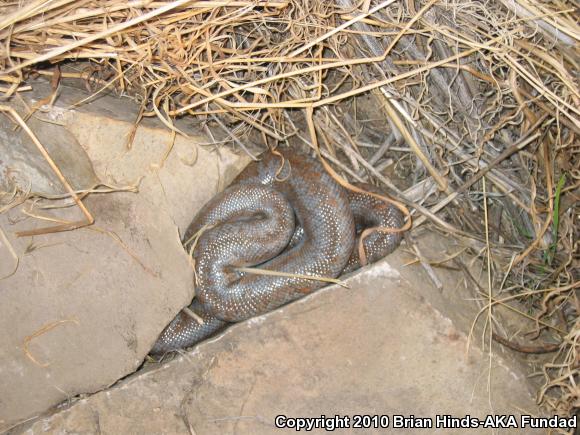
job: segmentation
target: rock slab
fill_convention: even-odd
[[[346,280],[348,287],[332,286],[271,313],[233,326],[219,337],[208,341],[166,363],[148,366],[140,373],[123,381],[111,388],[81,400],[53,415],[14,432],[32,434],[92,433],[109,434],[274,434],[276,416],[302,417],[372,415],[390,416],[391,426],[385,429],[365,430],[345,429],[338,433],[401,433],[391,425],[394,414],[435,419],[436,415],[471,416],[483,417],[489,414],[516,414],[537,411],[522,376],[496,358],[491,362],[475,347],[466,358],[466,337],[455,328],[453,323],[416,295],[416,290],[393,269],[387,261],[383,261]],[[453,429],[433,429],[430,433],[464,433]],[[410,428],[405,433],[425,433],[424,429]],[[491,433],[490,430],[476,429],[470,433]],[[501,433],[523,433],[518,429]],[[489,369],[491,390],[487,391]],[[311,433],[326,433],[323,429]]]
[[[83,202],[96,220],[94,225],[72,231],[17,238],[17,232],[53,226],[57,222],[81,220],[83,216],[70,198],[46,200],[66,192],[38,150],[24,134],[13,132],[13,125],[4,117],[0,123],[0,195],[10,201],[14,187],[41,195],[21,204],[0,204],[0,228],[0,392],[0,431],[44,412],[51,407],[81,394],[99,391],[138,369],[161,330],[193,296],[192,273],[188,258],[181,246],[180,237],[198,209],[230,181],[248,161],[230,151],[202,146],[208,139],[193,134],[188,138],[174,135],[163,126],[141,125],[135,130],[132,122],[114,118],[102,100],[88,111],[67,110],[68,103],[61,101],[59,105],[41,110],[29,121],[29,125],[76,189],[120,190],[112,193],[89,195]],[[134,120],[138,109],[110,98],[108,103],[125,115],[132,109]],[[62,88],[63,100],[79,100],[84,97],[76,91]]]

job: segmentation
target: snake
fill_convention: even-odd
[[[379,227],[401,229],[404,224],[404,214],[394,205],[366,192],[380,193],[379,189],[369,184],[356,184],[357,191],[345,189],[325,170],[320,161],[302,152],[275,151],[262,154],[259,160],[249,163],[229,186],[202,207],[184,234],[185,248],[193,240],[192,256],[194,268],[195,297],[188,310],[182,310],[161,332],[150,353],[158,355],[193,346],[232,324],[266,313],[313,292],[329,283],[311,277],[336,278],[361,267],[358,245],[362,231],[367,228]],[[373,263],[394,251],[401,242],[402,232],[373,231],[362,240],[367,263]],[[265,269],[265,274],[249,273],[248,268]]]

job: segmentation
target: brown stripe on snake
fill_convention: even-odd
[[[405,216],[395,207],[367,194],[347,192],[326,172],[319,162],[301,153],[284,152],[284,164],[281,157],[270,153],[264,154],[260,161],[249,164],[227,189],[217,195],[202,208],[186,232],[184,240],[188,240],[205,227],[193,252],[196,276],[196,298],[189,308],[203,320],[203,325],[183,311],[165,328],[152,349],[151,354],[160,354],[190,346],[212,335],[233,322],[238,322],[270,311],[326,285],[324,282],[302,278],[252,274],[240,272],[235,268],[256,266],[262,269],[285,272],[292,274],[335,278],[360,267],[356,246],[357,236],[363,229],[376,226],[402,228]],[[374,232],[363,241],[368,263],[376,261],[396,249],[401,239],[401,233],[386,233]],[[368,185],[358,185],[364,189],[379,193],[375,187]]]

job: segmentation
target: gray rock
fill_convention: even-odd
[[[110,111],[94,111],[71,111],[59,107],[43,112],[43,116],[58,120],[59,125],[36,121],[29,124],[76,188],[93,187],[97,182],[120,187],[136,186],[139,193],[121,192],[91,195],[83,201],[96,220],[93,226],[72,231],[18,238],[16,232],[55,225],[53,221],[31,217],[40,216],[58,221],[75,221],[84,217],[70,200],[28,202],[0,215],[0,227],[19,258],[18,270],[11,276],[15,263],[8,246],[0,239],[0,422],[0,430],[44,411],[79,394],[99,391],[138,368],[162,329],[193,296],[192,273],[179,236],[202,205],[229,182],[246,163],[246,159],[222,149],[219,153],[198,145],[208,140],[201,137],[179,137],[174,141],[165,127],[139,126],[131,147],[127,147],[127,137],[133,126],[130,122],[110,118]],[[16,175],[15,182],[24,189],[30,181],[34,191],[51,194],[65,191],[33,145],[20,135],[12,136],[4,123],[0,135],[2,175],[9,167]],[[173,150],[165,157],[170,146]]]
[[[524,410],[535,413],[535,406],[521,375],[509,368],[501,358],[493,358],[491,366],[491,391],[487,392],[489,359],[476,348],[466,358],[466,337],[454,327],[452,322],[416,295],[416,290],[393,269],[386,260],[347,280],[348,288],[332,286],[269,314],[233,326],[218,338],[204,342],[191,351],[165,364],[155,365],[107,390],[76,402],[66,409],[27,426],[27,434],[95,433],[108,434],[128,433],[151,434],[269,434],[275,431],[275,419],[278,414],[293,417],[346,416],[363,415],[387,415],[391,420],[387,430],[356,430],[352,427],[344,433],[401,433],[392,427],[394,415],[430,418],[447,414],[457,417],[468,415],[484,418],[489,414],[518,414]],[[441,434],[463,433],[464,430],[440,429]],[[413,428],[404,433],[424,433],[422,429]],[[510,429],[501,433],[522,433],[520,429]],[[480,428],[472,433],[490,433]]]

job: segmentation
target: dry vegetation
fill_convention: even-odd
[[[177,133],[176,118],[196,121],[208,132],[253,155],[255,149],[245,146],[248,136],[262,144],[316,147],[342,176],[351,180],[373,179],[411,209],[415,228],[426,225],[458,238],[487,264],[488,286],[479,289],[481,309],[491,314],[493,306],[510,306],[529,320],[528,327],[515,336],[494,322],[495,339],[522,353],[548,353],[543,369],[544,385],[537,398],[548,412],[569,415],[580,409],[579,369],[580,311],[578,257],[578,231],[580,96],[578,85],[578,12],[573,3],[561,0],[421,1],[318,1],[296,0],[257,1],[221,0],[191,1],[44,0],[14,2],[3,0],[0,4],[0,94],[6,100],[17,99],[36,75],[51,76],[55,94],[61,79],[81,79],[94,93],[113,92],[132,97],[141,106],[140,117],[156,116]]]

